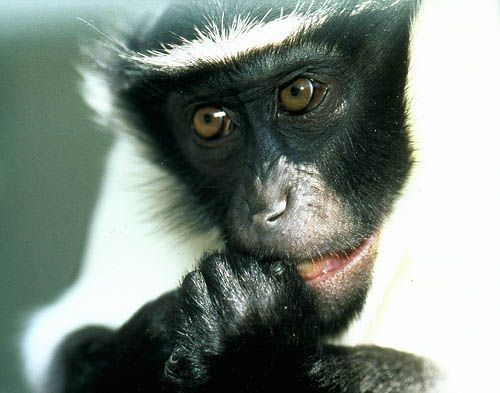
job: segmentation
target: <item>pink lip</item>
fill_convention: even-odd
[[[307,260],[297,263],[297,269],[299,273],[305,281],[311,283],[321,281],[334,275],[341,271],[347,266],[354,263],[361,262],[368,256],[370,255],[370,251],[375,244],[376,234],[374,234],[354,248],[324,255],[314,260]]]

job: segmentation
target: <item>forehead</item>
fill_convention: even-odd
[[[326,1],[315,3],[275,2],[229,1],[225,3],[218,1],[190,1],[180,4],[172,3],[157,23],[148,40],[152,45],[147,45],[130,56],[131,60],[162,71],[172,71],[212,64],[218,65],[236,60],[251,51],[280,45],[303,32],[311,31],[325,23],[328,17],[332,15],[332,9],[326,7],[332,2]]]
[[[266,84],[268,80],[275,80],[285,74],[301,68],[309,64],[322,66],[326,62],[338,65],[344,60],[350,65],[356,61],[356,55],[362,47],[370,46],[369,42],[382,32],[389,35],[399,18],[406,18],[403,11],[412,0],[342,0],[261,1],[251,0],[240,1],[200,0],[174,0],[165,11],[152,23],[153,27],[144,30],[137,40],[130,42],[125,53],[120,54],[125,69],[140,69],[138,76],[164,80],[169,87],[180,86],[184,90],[185,86],[196,86],[198,91],[206,87],[210,91],[215,86],[232,88],[237,83],[241,85],[259,83]]]

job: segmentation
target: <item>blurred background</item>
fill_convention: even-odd
[[[87,227],[97,195],[106,152],[112,141],[112,136],[92,123],[92,113],[85,105],[79,93],[79,77],[76,67],[81,61],[80,46],[86,39],[98,36],[95,31],[77,18],[82,18],[99,27],[122,14],[155,6],[160,2],[128,1],[44,1],[2,0],[0,6],[0,284],[0,393],[20,393],[29,391],[23,382],[19,344],[24,324],[32,311],[56,298],[75,279],[84,246]]]

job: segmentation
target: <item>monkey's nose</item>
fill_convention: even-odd
[[[287,208],[287,199],[283,197],[283,199],[276,201],[269,206],[264,210],[254,214],[250,214],[250,219],[252,223],[260,227],[264,228],[274,226],[280,218],[285,212]]]

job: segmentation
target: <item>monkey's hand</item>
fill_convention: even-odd
[[[201,263],[198,269],[186,276],[179,290],[168,293],[144,306],[121,328],[113,331],[102,327],[89,327],[73,333],[62,345],[50,371],[51,380],[45,391],[52,393],[157,392],[183,393],[214,392],[254,392],[284,391],[358,393],[426,392],[426,367],[422,360],[413,355],[377,347],[357,347],[347,348],[324,345],[320,343],[319,322],[314,293],[308,288],[293,267],[282,264],[267,264],[245,255],[228,253],[208,256]]]
[[[204,259],[199,268],[185,278],[179,293],[178,313],[174,338],[175,345],[165,367],[165,373],[174,391],[190,392],[213,391],[249,391],[253,392],[270,391],[309,391],[304,360],[316,356],[320,348],[317,318],[313,295],[293,267],[280,264],[264,264],[249,256],[229,253],[212,255]]]
[[[293,392],[305,383],[304,360],[318,353],[319,347],[318,326],[313,295],[292,266],[266,264],[251,257],[230,253],[205,256],[197,269],[186,276],[180,289],[166,294],[142,307],[130,320],[116,331],[101,327],[88,327],[71,334],[60,347],[49,373],[51,379],[46,387],[46,393],[72,393],[137,392],[154,393],[162,391],[173,393],[181,392],[246,391],[254,392],[285,389]]]
[[[319,321],[314,294],[299,276],[294,267],[283,264],[267,264],[248,256],[230,253],[224,255],[216,254],[205,258],[198,269],[186,276],[179,292],[172,351],[165,365],[165,375],[172,392],[259,392],[282,391],[356,393],[428,392],[433,380],[433,368],[423,359],[411,354],[374,346],[341,347],[320,343]]]

